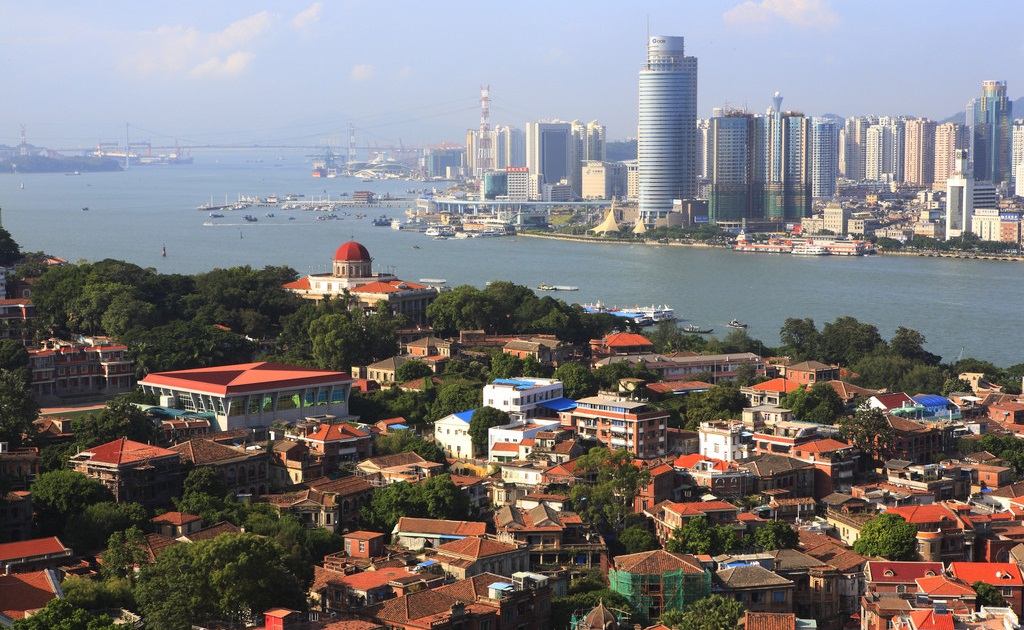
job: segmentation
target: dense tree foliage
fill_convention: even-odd
[[[732,630],[739,627],[739,620],[744,612],[743,604],[731,598],[726,598],[717,594],[713,594],[694,603],[684,612],[678,625],[673,627],[679,630]]]
[[[588,611],[596,606],[601,602],[606,606],[615,611],[621,611],[628,616],[637,613],[624,596],[608,588],[607,582],[604,575],[597,569],[591,569],[572,582],[565,597],[553,599],[551,605],[551,628],[569,628],[572,615],[579,611]]]
[[[791,549],[796,548],[799,543],[799,535],[786,521],[770,520],[767,524],[757,529],[754,534],[754,540],[758,547],[766,551],[782,549]]]
[[[403,383],[422,378],[426,378],[433,375],[433,370],[423,361],[413,359],[405,362],[396,369],[396,382]]]
[[[101,570],[104,577],[115,579],[130,579],[134,576],[135,568],[143,566],[148,561],[148,555],[145,535],[139,527],[133,526],[121,531],[113,532],[109,538],[107,548],[101,556],[102,562]]]
[[[14,630],[120,630],[123,626],[114,624],[108,615],[94,615],[86,610],[71,603],[68,599],[58,598],[50,601],[46,607],[27,618],[15,620],[13,626]]]
[[[976,591],[977,595],[976,604],[979,610],[983,607],[1004,607],[1008,604],[1001,594],[998,588],[988,583],[978,580],[970,586]]]
[[[458,520],[469,518],[470,508],[468,496],[454,485],[449,474],[429,478],[421,483],[415,484],[399,482],[377,490],[374,494],[371,503],[361,510],[361,521],[366,528],[374,531],[391,532],[401,516]]]
[[[781,406],[791,410],[795,418],[799,420],[821,424],[833,424],[845,411],[845,404],[836,391],[828,382],[821,381],[808,388],[801,387],[792,391],[783,398]]]
[[[797,361],[804,361],[818,358],[822,341],[820,332],[811,318],[787,318],[780,331],[780,339],[783,344],[783,349]]]
[[[685,416],[687,421],[686,428],[696,429],[701,422],[708,422],[721,419],[738,418],[749,403],[746,397],[735,383],[724,382],[704,392],[692,393],[686,396]]]
[[[866,523],[861,530],[859,538],[854,544],[854,551],[862,555],[882,557],[892,561],[909,561],[917,559],[916,542],[917,527],[906,521],[903,517],[893,513],[882,513]]]
[[[581,363],[562,363],[554,372],[554,378],[562,382],[564,395],[575,400],[596,394],[598,390],[598,382],[592,371]]]
[[[488,442],[488,432],[490,428],[507,424],[511,421],[507,412],[488,406],[484,406],[475,410],[472,414],[468,430],[474,450],[478,455],[486,457]]]
[[[710,525],[705,517],[701,515],[689,519],[686,524],[673,530],[665,545],[666,551],[691,554],[703,554],[718,555],[729,552],[736,546],[738,541],[734,530],[729,525]]]
[[[106,501],[112,501],[114,497],[107,487],[79,472],[68,470],[58,470],[40,474],[30,487],[35,518],[36,533],[40,535],[57,535],[64,529],[69,518],[82,513],[91,505]]]
[[[7,442],[12,448],[20,446],[23,434],[33,435],[32,424],[39,414],[40,407],[34,396],[30,385],[27,381],[23,370],[0,370],[0,442]]]
[[[80,511],[68,515],[61,537],[62,541],[81,554],[100,552],[108,543],[109,538],[113,533],[126,530],[131,527],[144,527],[148,518],[146,510],[138,503],[105,501],[89,505]]]
[[[838,422],[841,437],[859,449],[876,457],[882,457],[891,452],[893,445],[894,433],[883,412],[879,409],[867,408],[862,407],[857,410],[853,416],[845,417]]]
[[[576,460],[576,473],[593,481],[573,485],[570,493],[575,509],[593,524],[620,531],[628,515],[632,514],[635,497],[650,481],[650,472],[635,465],[632,453],[623,449],[613,450],[598,446]]]
[[[166,549],[154,563],[143,568],[136,583],[136,594],[141,612],[149,625],[168,630],[188,630],[193,624],[204,625],[217,621],[233,624],[244,624],[270,608],[282,607],[303,611],[307,604],[299,581],[284,563],[285,551],[273,541],[251,533],[241,534],[225,534],[211,540],[172,546]]]
[[[124,437],[145,444],[155,444],[161,441],[162,435],[158,424],[137,406],[122,396],[109,401],[103,410],[85,415],[72,421],[72,427],[76,444],[82,448],[88,448]]]
[[[1012,467],[1018,479],[1024,476],[1024,442],[1013,435],[989,433],[979,437],[972,436],[960,439],[957,446],[959,452],[966,455],[981,451],[987,451],[1006,461],[1008,465]]]
[[[204,522],[211,525],[223,521],[227,521],[240,526],[246,517],[246,507],[240,503],[228,488],[221,472],[211,466],[193,468],[184,479],[182,495],[173,499],[176,509],[182,512],[201,516]]]
[[[624,553],[631,554],[657,549],[660,547],[656,537],[646,526],[639,524],[628,527],[624,530],[619,538],[619,542],[622,545]]]
[[[251,362],[257,349],[257,344],[237,334],[213,326],[190,321],[179,320],[149,329],[135,328],[123,335],[122,340],[128,345],[130,354],[135,364],[136,375],[141,378],[149,373]]]
[[[482,391],[480,387],[461,381],[450,381],[438,388],[437,395],[432,405],[427,419],[432,422],[438,420],[451,414],[478,408],[482,401]]]

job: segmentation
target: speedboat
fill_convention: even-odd
[[[734,318],[729,321],[727,325],[732,328],[746,328],[749,326],[745,323],[740,323],[738,320]]]
[[[703,329],[698,326],[694,324],[690,324],[681,328],[682,332],[690,334],[709,334],[713,332],[712,328]]]

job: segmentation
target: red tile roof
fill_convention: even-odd
[[[909,612],[913,625],[916,630],[954,630],[954,622],[952,612],[939,613],[933,609],[923,609],[921,610],[913,610]]]
[[[697,453],[693,453],[688,455],[683,455],[679,457],[672,463],[675,468],[690,470],[699,462],[704,461],[713,462],[712,470],[728,470],[730,467],[729,463],[723,460],[716,459]]]
[[[682,516],[691,516],[703,514],[709,512],[715,512],[728,511],[739,514],[739,508],[733,505],[723,501],[707,501],[705,502],[690,502],[686,503],[666,502],[663,504],[666,509]]]
[[[936,523],[946,520],[956,522],[956,514],[948,508],[939,504],[931,504],[929,505],[918,505],[891,507],[886,510],[887,513],[893,513],[902,517],[908,522],[914,524]]]
[[[905,393],[895,393],[889,394],[877,395],[873,397],[886,409],[902,408],[905,404],[916,405],[917,403],[909,396]]]
[[[944,575],[919,578],[915,580],[919,592],[934,596],[945,597],[947,596],[959,598],[964,597],[973,597],[977,594],[974,589],[966,584],[952,580]]]
[[[70,551],[56,536],[52,537],[32,539],[23,541],[0,544],[0,563],[15,559],[63,553]]]
[[[45,607],[48,602],[56,598],[56,576],[50,574],[46,571],[34,571],[36,572],[19,573],[8,575],[0,575],[0,613],[11,619],[24,619],[26,611],[34,611]]]
[[[325,424],[320,425],[319,429],[314,433],[306,437],[307,441],[326,442],[340,441],[350,439],[367,438],[370,434],[346,423]]]
[[[336,383],[351,380],[349,373],[313,369],[268,362],[253,363],[152,373],[141,380],[139,384],[168,387],[213,394],[221,396],[238,393],[258,392],[271,388],[292,388],[304,386]]]
[[[439,555],[455,555],[478,559],[515,551],[519,549],[518,545],[496,541],[491,539],[472,536],[438,545],[436,549]]]
[[[865,574],[870,582],[883,584],[912,583],[918,578],[942,575],[944,568],[942,562],[901,562],[879,561],[868,561],[865,566]]]
[[[751,389],[758,391],[762,391],[780,393],[788,393],[805,386],[801,384],[784,378],[775,378],[752,386]]]
[[[486,523],[481,522],[459,521],[423,518],[400,517],[396,529],[399,536],[405,533],[418,533],[430,535],[471,536],[480,536],[486,533]]]
[[[519,444],[511,442],[497,442],[492,446],[491,450],[498,452],[507,452],[518,453],[519,449]]]
[[[350,588],[363,591],[380,587],[395,579],[416,575],[403,567],[393,567],[391,568],[382,568],[372,571],[365,571],[348,575],[340,578],[333,578],[328,581],[332,584],[339,585],[343,585]]]
[[[608,347],[622,347],[645,346],[650,346],[654,345],[651,341],[641,335],[625,332],[621,332],[608,335],[604,339],[604,345]]]
[[[284,289],[296,291],[295,290],[311,291],[312,287],[308,277],[304,277],[297,280],[282,285]]]
[[[116,465],[129,464],[161,457],[173,456],[177,457],[178,453],[171,450],[130,440],[126,438],[122,438],[94,447],[87,451],[93,454],[89,461]]]
[[[617,556],[614,560],[615,569],[632,574],[657,575],[672,571],[681,571],[685,573],[701,573],[705,571],[697,559],[690,555],[658,550]]]
[[[420,290],[430,288],[425,285],[399,280],[393,280],[389,281],[377,281],[349,289],[351,294],[383,294],[396,293],[413,290]]]
[[[745,630],[794,630],[796,626],[796,617],[794,613],[779,613],[753,612],[747,611],[745,614]]]
[[[1019,566],[1014,563],[965,562],[951,562],[949,566],[950,572],[953,576],[969,584],[982,581],[997,587],[1004,586],[1024,586],[1024,580]]]
[[[851,444],[830,438],[816,440],[794,447],[794,451],[807,452],[825,453],[847,448],[851,448]]]
[[[185,524],[201,520],[200,516],[175,511],[173,512],[167,512],[161,515],[152,518],[150,521],[154,523],[165,523],[177,526],[181,526]]]

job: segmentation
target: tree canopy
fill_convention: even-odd
[[[782,549],[792,549],[797,547],[799,543],[799,535],[786,521],[771,520],[766,524],[758,528],[754,534],[754,539],[757,546],[766,551]]]
[[[508,413],[490,406],[483,406],[473,412],[468,429],[475,454],[486,456],[488,441],[488,430],[493,427],[507,424],[511,421]]]
[[[374,454],[379,455],[387,455],[405,452],[415,452],[425,459],[435,462],[444,464],[446,460],[444,453],[441,448],[437,446],[435,442],[429,441],[407,429],[389,429],[387,433],[377,435],[374,444]]]
[[[859,538],[854,544],[854,551],[862,555],[882,557],[892,561],[909,561],[917,559],[916,540],[917,527],[905,520],[902,516],[889,512],[885,512],[868,521],[861,530]]]
[[[731,598],[725,598],[718,594],[714,594],[695,602],[684,612],[678,626],[678,630],[732,630],[737,627],[740,618],[744,612],[744,608],[741,603]]]
[[[808,388],[802,387],[795,389],[785,396],[781,402],[781,406],[791,410],[795,418],[799,420],[821,424],[833,424],[845,411],[845,405],[842,399],[833,387],[827,382],[821,381]]]
[[[592,483],[580,483],[573,485],[570,494],[577,512],[581,513],[593,524],[619,531],[628,515],[632,514],[635,497],[650,481],[651,476],[649,470],[635,466],[633,454],[623,449],[611,450],[605,447],[596,447],[577,459],[575,471],[579,475],[593,479]]]
[[[738,541],[734,530],[729,525],[710,525],[705,516],[701,515],[690,518],[682,527],[675,527],[665,545],[666,551],[681,553],[719,555],[731,551],[736,545]]]
[[[426,479],[420,483],[414,484],[398,482],[376,490],[369,505],[361,509],[361,521],[365,527],[374,531],[391,532],[401,516],[456,520],[464,520],[469,517],[470,509],[468,496],[453,484],[450,475],[446,474]]]
[[[882,411],[878,409],[862,407],[858,409],[852,417],[845,417],[839,420],[840,436],[862,451],[871,454],[876,457],[881,457],[891,452],[893,441],[893,431]]]
[[[70,517],[81,514],[91,505],[106,501],[113,501],[114,497],[108,488],[100,482],[92,479],[81,473],[69,470],[57,470],[40,474],[30,487],[37,531],[41,535],[55,535],[61,532]]]

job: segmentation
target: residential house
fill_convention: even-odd
[[[0,575],[0,627],[11,628],[17,620],[21,620],[45,607],[51,600],[64,597],[59,577],[56,571],[50,569]]]
[[[347,423],[335,423],[333,417],[325,417],[314,432],[299,437],[299,441],[307,443],[312,453],[323,458],[325,467],[328,474],[338,470],[342,464],[352,463],[364,460],[372,455],[373,443],[373,436],[370,432]]]
[[[763,493],[769,490],[785,490],[797,497],[813,497],[815,493],[815,477],[813,465],[790,457],[769,453],[738,462],[740,466],[752,472],[756,478],[755,491]]]
[[[843,576],[838,569],[812,556],[793,549],[782,549],[770,552],[773,557],[772,569],[776,574],[793,582],[793,611],[798,617],[818,620],[819,628],[836,630],[842,626],[840,610],[840,583]]]
[[[959,519],[957,513],[943,504],[932,505],[891,507],[885,511],[900,516],[917,528],[916,538],[919,555],[923,561],[960,562],[973,559],[974,532]]]
[[[553,365],[557,366],[569,358],[571,349],[552,335],[536,335],[526,339],[515,339],[511,340],[503,346],[502,351],[520,359],[533,358],[543,365]]]
[[[806,361],[792,365],[781,367],[781,372],[786,380],[793,381],[802,385],[811,386],[818,382],[831,381],[838,380],[840,376],[840,369],[838,365],[829,365],[816,361]]]
[[[732,462],[750,457],[753,453],[753,434],[742,422],[728,421],[701,422],[698,432],[699,440],[699,454],[711,458]]]
[[[356,472],[368,482],[376,486],[384,486],[401,481],[413,483],[442,474],[444,470],[444,464],[428,461],[417,453],[412,451],[403,452],[367,458],[356,464]]]
[[[174,511],[170,511],[149,519],[158,534],[173,539],[193,533],[202,529],[202,520],[200,516]]]
[[[642,512],[653,520],[658,541],[663,544],[667,541],[675,529],[683,527],[691,519],[698,516],[704,517],[710,526],[725,525],[737,529],[742,527],[737,520],[740,509],[733,505],[723,501],[702,501],[683,503],[679,503],[671,501],[663,501]]]
[[[842,618],[848,618],[860,610],[860,599],[865,591],[864,565],[867,561],[866,557],[859,555],[838,543],[834,538],[817,533],[799,531],[799,550],[835,569],[839,574],[837,586],[839,597],[839,613]]]
[[[530,567],[530,555],[525,544],[500,541],[489,537],[470,536],[461,539],[449,541],[435,547],[435,554],[429,558],[438,563],[446,574],[459,580],[483,573],[495,573],[501,575],[511,575],[517,572],[528,571]]]
[[[713,592],[742,603],[745,609],[754,612],[765,612],[784,613],[793,612],[793,602],[794,582],[758,564],[751,564],[719,569],[713,573]]]
[[[350,615],[356,611],[395,598],[393,582],[416,575],[404,567],[383,567],[371,570],[348,573],[316,566],[314,570],[314,581],[310,588],[311,599],[319,602],[323,610],[333,615]]]
[[[47,537],[0,544],[0,573],[5,574],[55,569],[72,563],[74,555],[73,551],[65,546],[57,537]]]
[[[547,504],[542,504],[530,509],[524,509],[511,505],[505,505],[494,513],[494,524],[499,540],[510,543],[525,544],[529,552],[531,567],[538,569],[555,566],[562,567],[574,566],[581,569],[595,567],[606,570],[608,559],[608,549],[603,538],[593,527],[588,525],[575,513],[555,510]]]
[[[359,617],[383,624],[392,630],[545,630],[550,625],[551,611],[551,589],[546,576],[523,572],[515,574],[510,578],[490,573],[486,573],[430,590],[416,591],[357,612]]]
[[[38,448],[25,446],[19,448],[11,449],[7,442],[0,442],[0,478],[3,478],[8,490],[29,490],[39,473],[39,466],[40,460]]]
[[[943,574],[945,568],[941,562],[929,561],[907,561],[903,562],[883,561],[866,561],[864,569],[866,590],[881,594],[890,593],[904,594],[917,592],[918,587],[917,580],[921,578],[938,576]]]
[[[168,449],[179,453],[183,464],[199,467],[211,467],[219,472],[229,490],[236,494],[258,495],[268,493],[271,485],[271,476],[269,470],[270,456],[262,449],[253,450],[220,444],[206,439],[195,438],[173,446]]]
[[[32,518],[33,514],[31,493],[26,490],[11,491],[0,497],[0,543],[22,541],[30,538],[32,534]]]
[[[683,483],[679,487],[680,498],[699,496],[702,490],[717,496],[746,496],[754,491],[756,480],[753,473],[749,470],[741,467],[736,463],[704,456],[697,453],[678,457],[673,463],[673,467],[680,472]]]
[[[1020,565],[1014,562],[999,563],[995,562],[950,562],[948,566],[949,575],[967,584],[972,585],[979,581],[989,584],[995,587],[1011,609],[1019,616],[1024,615],[1024,580]]]
[[[575,430],[580,439],[597,443],[612,450],[626,449],[639,459],[646,459],[665,456],[667,452],[666,430],[669,413],[655,408],[644,402],[598,395],[578,400],[575,408],[560,413],[562,426]]]
[[[794,448],[822,438],[819,432],[820,425],[813,423],[794,421],[787,418],[755,425],[753,440],[757,455],[770,453],[780,455],[793,456]]]
[[[384,556],[384,541],[385,535],[381,533],[359,530],[344,535],[344,551],[351,558],[369,559]]]
[[[50,401],[95,396],[113,396],[131,391],[135,384],[134,368],[126,346],[104,337],[84,337],[77,341],[51,339],[44,341],[40,348],[28,348],[33,393],[38,400]]]
[[[392,534],[393,540],[398,544],[410,549],[419,549],[425,546],[437,547],[444,542],[461,539],[470,536],[483,536],[486,532],[487,526],[484,522],[455,521],[439,519],[400,517]]]
[[[275,487],[284,487],[322,477],[326,474],[324,463],[322,458],[315,455],[306,444],[289,440],[274,440],[272,444],[270,453],[271,457],[271,485]]]
[[[335,479],[323,478],[311,480],[294,487],[291,491],[266,495],[260,498],[275,507],[280,514],[291,514],[295,516],[309,528],[322,527],[335,533],[347,525],[358,521],[361,509],[369,505],[375,488],[357,475]]]
[[[642,335],[626,332],[619,332],[606,335],[603,339],[590,340],[591,352],[592,356],[597,357],[638,354],[651,351],[653,343]]]
[[[644,487],[640,489],[634,501],[634,511],[639,513],[663,501],[679,499],[679,493],[677,493],[676,472],[672,464],[664,463],[653,465],[648,464],[647,460],[634,460],[634,464],[643,469],[646,468],[650,474],[650,480]]]
[[[637,622],[646,623],[658,619],[665,612],[671,610],[684,610],[696,601],[710,595],[712,591],[712,572],[693,556],[659,550],[617,556],[608,575],[610,589],[626,598],[637,613]]]
[[[179,452],[122,438],[80,452],[69,458],[69,467],[104,484],[113,494],[117,502],[135,502],[150,510],[170,506],[172,498],[180,496],[184,473]]]
[[[831,438],[824,438],[807,442],[793,447],[789,455],[793,458],[813,465],[815,482],[815,498],[820,499],[836,492],[849,492],[852,487],[854,476],[858,466],[859,456],[851,444]]]
[[[740,391],[747,397],[751,407],[764,405],[779,406],[787,394],[795,390],[800,389],[806,386],[795,381],[783,378],[775,378],[764,382],[742,387]]]
[[[447,415],[434,423],[434,441],[445,453],[449,458],[460,459],[475,459],[485,454],[477,451],[469,434],[469,426],[475,409]]]

